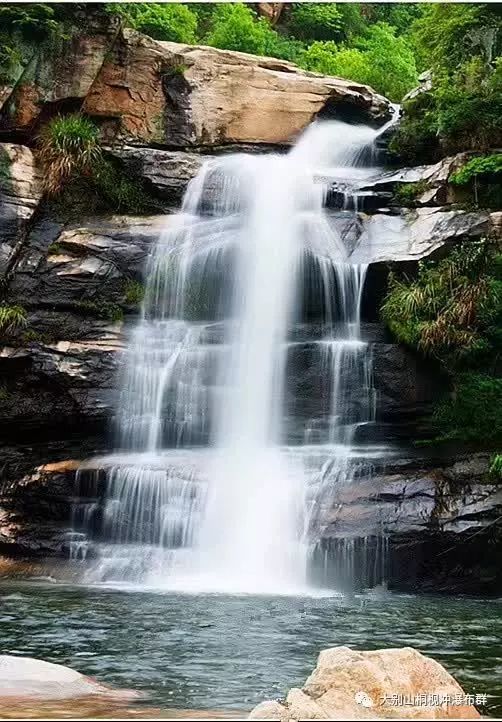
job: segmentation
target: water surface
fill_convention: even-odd
[[[467,693],[487,693],[491,695],[485,713],[502,715],[502,656],[500,645],[502,630],[502,600],[481,600],[439,597],[417,597],[402,595],[361,595],[350,599],[339,597],[312,598],[166,594],[151,592],[3,581],[0,587],[0,646],[3,653],[31,656],[71,667],[113,686],[140,690],[146,694],[140,705],[165,709],[216,710],[241,710],[243,715],[261,700],[283,696],[291,686],[301,686],[313,667],[320,649],[343,644],[363,650],[410,645],[438,660],[457,678]]]

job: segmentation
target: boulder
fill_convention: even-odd
[[[84,108],[87,113],[103,120],[110,128],[110,132],[145,142],[167,145],[172,147],[221,145],[231,143],[290,143],[312,120],[319,112],[326,109],[342,115],[348,106],[369,120],[382,124],[392,113],[388,101],[367,86],[337,78],[307,72],[286,61],[208,47],[157,41],[125,28],[120,41],[103,66],[85,100]]]
[[[439,663],[410,647],[369,651],[356,651],[344,646],[324,650],[320,653],[316,667],[301,690],[292,688],[283,702],[263,702],[249,714],[249,719],[299,720],[310,719],[340,720],[361,719],[472,719],[481,717],[474,706],[474,696],[465,695],[459,684]]]
[[[41,175],[36,166],[33,154],[28,147],[11,143],[0,143],[0,277],[9,270],[17,244],[23,237],[36,209],[42,195]]]
[[[40,700],[50,700],[85,697],[91,695],[108,695],[125,699],[130,699],[138,695],[129,691],[114,691],[108,688],[68,667],[28,657],[22,657],[7,655],[0,655],[0,703],[3,699],[3,706],[9,704],[8,698],[32,698]]]

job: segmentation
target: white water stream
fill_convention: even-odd
[[[327,483],[350,481],[356,429],[374,419],[370,348],[361,338],[360,315],[366,267],[350,263],[350,255],[324,207],[329,177],[346,180],[346,208],[357,206],[350,191],[351,179],[372,172],[359,164],[379,132],[367,127],[329,121],[312,124],[287,155],[229,155],[209,160],[188,188],[180,213],[166,218],[165,229],[148,262],[144,307],[128,348],[117,419],[117,455],[90,462],[79,476],[93,474],[97,501],[76,519],[86,535],[72,545],[77,557],[92,542],[95,561],[87,567],[86,580],[96,582],[123,581],[183,590],[302,593],[308,589],[308,561],[313,521]],[[320,312],[324,334],[314,341],[322,390],[319,414],[304,421],[301,443],[292,444],[288,438],[288,362],[295,345],[290,331],[309,311],[308,305]]]

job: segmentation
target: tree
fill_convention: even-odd
[[[354,40],[354,47],[338,46],[333,42],[317,42],[312,44],[301,57],[301,64],[308,69],[315,71],[339,76],[370,85],[396,102],[401,100],[404,94],[417,83],[417,75],[413,53],[404,39],[396,37],[392,28],[385,24],[379,23],[369,28],[365,36]]]
[[[135,29],[148,35],[157,40],[178,42],[190,44],[197,42],[197,16],[188,6],[177,3],[167,3],[163,4],[157,3],[115,3],[107,5],[108,11],[122,16],[126,23]]]

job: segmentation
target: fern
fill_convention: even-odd
[[[25,327],[27,324],[26,312],[24,308],[18,305],[11,306],[4,304],[0,304],[0,332],[7,334],[11,333],[18,328]]]

